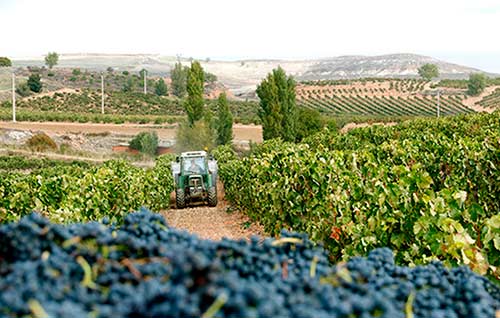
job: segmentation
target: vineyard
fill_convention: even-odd
[[[171,156],[166,155],[158,158],[155,167],[151,169],[144,169],[135,167],[124,161],[112,160],[100,165],[91,165],[80,162],[71,162],[37,159],[22,159],[16,160],[16,157],[0,157],[0,223],[17,220],[35,210],[57,222],[78,222],[96,220],[106,217],[120,223],[126,214],[143,206],[157,210],[169,207],[170,192],[174,189],[170,169]]]
[[[105,114],[101,115],[101,97],[100,92],[86,89],[80,92],[56,92],[52,94],[38,97],[25,98],[17,102],[17,116],[20,121],[62,121],[108,123],[122,123],[126,122],[137,123],[154,123],[159,124],[176,122],[185,116],[183,100],[171,97],[165,97],[134,92],[111,91],[105,95]],[[259,122],[256,102],[234,101],[229,101],[229,105],[236,121],[246,124]],[[12,104],[7,101],[0,104],[0,120],[8,120],[12,117],[11,110]],[[207,107],[214,111],[216,107],[216,100],[206,100]]]
[[[493,93],[489,95],[484,97],[479,103],[482,107],[489,108],[496,108],[500,107],[500,88],[497,88]]]
[[[424,89],[429,82],[421,80],[386,80],[367,79],[354,81],[321,81],[316,83],[310,82],[297,86],[297,101],[299,105],[311,109],[316,109],[322,113],[335,116],[344,115],[409,116],[436,116],[438,100],[436,96],[429,95]],[[464,96],[459,94],[440,96],[440,115],[451,115],[474,112],[463,104]]]
[[[263,224],[269,233],[276,234],[283,228],[308,233],[313,240],[323,242],[335,260],[352,255],[363,255],[376,247],[388,247],[395,250],[397,263],[422,264],[438,258],[449,265],[467,264],[476,272],[500,279],[500,219],[498,214],[500,191],[500,112],[492,115],[465,115],[436,120],[417,120],[405,122],[393,127],[371,127],[353,130],[343,135],[326,132],[315,135],[302,144],[290,144],[277,141],[268,141],[256,147],[250,156],[240,159],[228,149],[219,149],[220,176],[224,183],[226,196],[232,203]]]

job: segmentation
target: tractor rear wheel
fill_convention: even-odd
[[[184,189],[179,188],[179,189],[176,190],[176,205],[177,209],[181,209],[185,208],[186,204],[186,201]]]
[[[214,207],[217,206],[217,191],[216,187],[210,187],[207,192],[208,196],[208,204],[210,207]]]

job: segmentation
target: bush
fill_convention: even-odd
[[[148,155],[152,156],[156,155],[157,150],[158,146],[158,137],[156,132],[141,132],[133,138],[129,144],[130,148],[137,150]]]
[[[54,140],[44,133],[40,133],[35,135],[34,135],[26,141],[26,145],[30,150],[38,152],[43,152],[49,150],[57,150],[57,145],[54,141]]]
[[[76,68],[72,70],[72,74],[75,76],[79,76],[81,74],[81,70],[77,68]]]
[[[16,88],[16,93],[20,95],[22,97],[26,97],[30,95],[31,93],[31,91],[27,83],[26,82],[21,84]]]
[[[42,88],[42,85],[40,75],[36,73],[32,74],[31,74],[28,79],[27,84],[28,85],[30,90],[37,93],[41,92]]]

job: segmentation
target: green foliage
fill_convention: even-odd
[[[10,59],[6,57],[0,57],[0,67],[11,67],[12,65],[12,63]]]
[[[427,63],[418,68],[418,74],[425,80],[429,81],[439,76],[439,70],[437,66],[438,65]]]
[[[282,68],[278,67],[269,74],[261,83],[257,88],[256,92],[260,99],[260,103],[259,116],[262,122],[263,130],[263,136],[264,140],[275,138],[281,138],[286,141],[291,141],[295,140],[296,109],[295,100],[295,82],[292,77],[288,77]]]
[[[42,84],[40,75],[37,73],[32,73],[29,77],[27,81],[27,84],[30,90],[33,92],[37,93],[41,92],[43,84],[42,86]]]
[[[122,72],[122,75],[127,76],[130,74],[128,70],[127,72],[126,70]]]
[[[112,221],[121,222],[126,214],[143,206],[156,211],[168,208],[170,193],[174,188],[170,167],[170,163],[174,158],[170,155],[158,157],[154,168],[145,170],[134,166],[124,161],[109,161],[99,166],[83,167],[79,165],[59,166],[35,170],[27,174],[11,173],[3,174],[0,180],[0,222],[5,222],[17,220],[33,211],[39,212],[56,222],[82,222],[101,219],[108,216]]]
[[[185,103],[185,109],[188,117],[188,121],[190,125],[192,125],[203,117],[204,109],[204,101],[203,97],[204,89],[204,72],[199,62],[194,60],[191,64],[191,67],[188,72],[187,81],[187,89],[188,97]]]
[[[59,55],[55,52],[49,52],[45,57],[45,63],[49,68],[50,69],[54,68],[52,67],[58,64]]]
[[[157,152],[158,144],[158,137],[156,132],[141,132],[133,138],[130,142],[130,147],[150,156],[155,156]]]
[[[376,126],[356,129],[341,135],[322,132],[309,138],[302,144],[285,143],[278,140],[270,140],[255,149],[249,157],[238,159],[231,155],[217,155],[228,160],[219,162],[219,175],[224,183],[226,198],[264,226],[270,234],[277,234],[284,228],[307,232],[312,239],[323,242],[334,258],[365,254],[374,248],[385,246],[397,251],[396,259],[399,263],[422,264],[438,258],[449,265],[468,264],[475,272],[494,274],[500,263],[500,220],[498,216],[500,209],[500,143],[500,113],[483,114],[442,118],[438,120],[422,120],[408,121],[393,127]]]
[[[124,84],[122,88],[122,92],[132,92],[137,85],[137,80],[133,77],[129,77],[125,83]]]
[[[176,135],[176,152],[191,151],[197,151],[206,149],[209,150],[213,149],[215,145],[214,135],[212,130],[210,126],[204,121],[198,121],[191,125],[186,122],[181,122],[178,127]]]
[[[221,93],[218,98],[217,119],[216,129],[217,131],[217,145],[223,145],[230,144],[232,140],[233,136],[232,134],[233,118],[228,105],[227,98],[225,93]]]
[[[81,70],[78,68],[76,68],[72,70],[72,74],[75,76],[77,76],[81,75]]]
[[[19,84],[16,88],[16,93],[18,94],[22,97],[26,97],[30,95],[31,93],[30,87],[28,86],[27,82],[26,82]]]
[[[147,76],[147,70],[143,68],[143,70],[142,68],[139,72],[139,76],[141,80],[144,80],[144,77]]]
[[[40,134],[36,134],[31,137],[26,141],[26,145],[30,150],[38,152],[42,152],[50,150],[55,151],[53,150],[57,150],[57,145],[54,141],[54,140],[44,133],[38,133]]]
[[[186,94],[187,90],[187,79],[189,67],[183,67],[181,63],[177,62],[171,72],[171,78],[172,84],[171,82],[173,96],[174,95],[182,99]]]
[[[323,121],[320,113],[316,110],[309,109],[301,107],[298,107],[297,110],[296,136],[296,141],[300,141],[306,137],[320,131],[323,126]]]
[[[111,73],[115,72],[114,71],[113,67],[109,66],[111,67],[107,67],[106,71],[111,74]]]
[[[486,86],[487,78],[484,74],[478,73],[474,74],[470,74],[468,84],[468,89],[467,93],[472,96],[476,96],[482,93],[484,90]]]
[[[204,79],[205,83],[213,84],[214,83],[217,81],[217,76],[213,74],[208,72],[204,72]]]
[[[160,78],[155,84],[155,91],[156,95],[160,96],[164,96],[167,95],[168,91],[167,85],[166,84],[163,78]]]
[[[0,156],[0,172],[5,171],[12,172],[16,170],[23,171],[27,170],[42,169],[49,168],[57,166],[78,166],[84,168],[88,168],[92,165],[84,161],[66,161],[56,160],[44,158],[31,158],[15,155],[7,155],[5,156]]]

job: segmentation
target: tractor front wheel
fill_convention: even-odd
[[[181,209],[185,208],[186,204],[186,199],[184,189],[177,189],[176,192],[176,205],[177,209]]]
[[[216,187],[210,187],[207,192],[208,192],[208,204],[210,207],[214,207],[217,206],[217,191]]]

